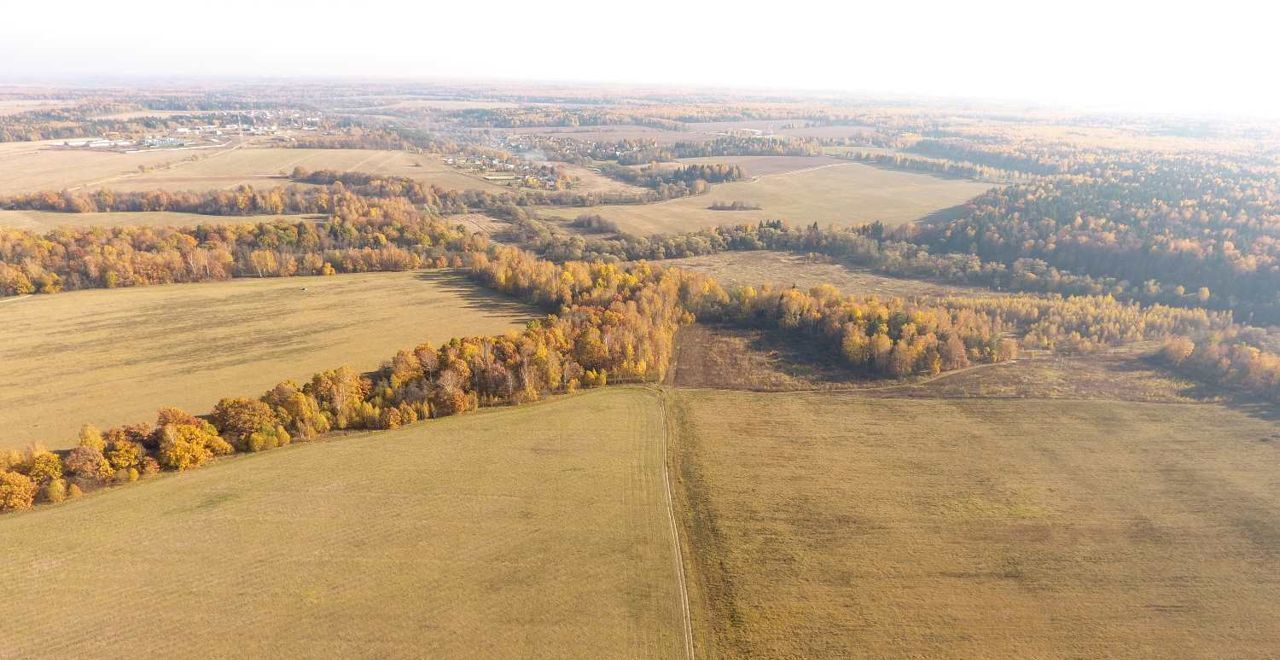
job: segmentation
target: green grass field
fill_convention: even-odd
[[[102,426],[153,420],[158,406],[173,405],[204,414],[220,397],[258,395],[285,378],[306,378],[317,371],[344,365],[371,370],[398,350],[429,341],[439,344],[455,336],[495,334],[517,327],[536,312],[471,284],[463,276],[441,272],[407,272],[276,279],[239,279],[226,282],[71,292],[4,300],[0,309],[0,448],[18,447],[37,440],[52,448],[74,446],[75,432],[83,422]]]
[[[1058,400],[920,400],[873,398],[855,394],[676,391],[681,491],[687,495],[694,562],[690,584],[700,657],[1271,658],[1280,646],[1280,628],[1272,624],[1280,612],[1280,484],[1275,473],[1280,426],[1217,405]]]
[[[493,657],[673,658],[684,656],[683,628],[675,560],[663,480],[663,413],[655,394],[639,388],[611,388],[524,407],[494,410],[227,460],[193,472],[169,475],[0,520],[0,584],[0,656],[4,658]]]
[[[854,226],[877,220],[892,225],[910,223],[936,211],[962,203],[988,190],[989,185],[966,180],[941,178],[917,173],[880,169],[861,164],[841,162],[821,164],[807,169],[793,169],[795,159],[788,158],[784,169],[743,181],[714,185],[708,194],[645,205],[607,206],[595,207],[589,210],[617,223],[625,231],[641,235],[657,233],[681,233],[727,224],[754,223],[769,219],[783,219],[800,225],[817,222],[821,225]],[[727,203],[736,201],[759,205],[761,210],[739,211],[717,211],[707,208],[716,201]],[[547,210],[552,216],[570,220],[585,212],[580,207]],[[757,162],[747,167],[762,169],[770,166]]]

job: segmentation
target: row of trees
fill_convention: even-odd
[[[1237,300],[1217,298],[1207,287],[1166,286],[1155,280],[1133,281],[1119,277],[1086,275],[1059,268],[1040,258],[1020,257],[1006,263],[967,253],[931,250],[929,245],[918,243],[910,230],[888,231],[880,222],[853,228],[820,228],[815,224],[797,227],[776,219],[749,225],[727,225],[679,235],[629,236],[561,236],[545,223],[524,214],[517,214],[510,235],[516,240],[551,259],[644,259],[655,260],[705,255],[725,251],[773,250],[826,255],[851,265],[870,268],[887,275],[981,286],[997,290],[1068,295],[1106,295],[1144,303],[1188,307],[1241,307],[1258,319],[1269,319],[1262,306],[1243,304]]]
[[[293,148],[334,149],[402,150],[417,153],[457,153],[462,147],[453,141],[419,129],[391,126],[368,127],[362,126],[350,126],[334,132],[303,134],[292,138],[286,145]]]
[[[1161,360],[1176,371],[1219,386],[1237,389],[1280,405],[1280,355],[1263,347],[1258,338],[1249,336],[1257,333],[1256,329],[1235,327],[1223,332],[1215,332],[1197,339],[1177,337],[1167,341],[1159,354]]]
[[[477,255],[470,274],[480,283],[558,312],[531,323],[522,331],[499,336],[456,338],[437,348],[427,344],[400,351],[379,370],[362,375],[346,367],[319,372],[303,384],[285,380],[257,399],[231,398],[221,400],[204,420],[172,408],[161,409],[155,424],[133,424],[110,429],[104,434],[86,427],[77,448],[60,453],[38,450],[0,455],[0,511],[27,508],[37,499],[54,503],[88,489],[134,480],[164,470],[185,470],[198,467],[219,456],[237,452],[256,452],[314,438],[332,430],[393,428],[422,419],[450,416],[483,406],[516,404],[536,400],[548,394],[604,385],[610,381],[661,380],[670,359],[674,334],[679,324],[691,320],[680,300],[696,301],[699,293],[715,287],[699,275],[639,265],[624,269],[612,264],[570,263],[560,267],[513,248],[497,248]]]
[[[1232,327],[1229,316],[1205,311],[1123,303],[1107,296],[973,296],[919,299],[914,301],[843,295],[828,284],[810,290],[744,287],[732,290],[722,299],[706,299],[695,310],[698,319],[803,333],[822,340],[851,366],[879,376],[902,377],[919,374],[933,374],[978,363],[991,363],[1016,357],[1020,346],[1066,353],[1091,352],[1099,348],[1173,336],[1198,336]]]
[[[16,229],[0,229],[0,295],[51,293],[65,290],[224,280],[234,277],[268,277],[399,270],[462,265],[470,253],[485,249],[487,238],[423,214],[403,200],[363,200],[365,214],[348,221],[340,216],[321,222],[275,220],[268,222],[172,227],[59,228],[43,235]]]
[[[1176,335],[1235,337],[1240,333],[1226,314],[1118,302],[1112,297],[978,296],[901,301],[844,296],[828,285],[809,290],[742,287],[726,292],[713,279],[678,269],[639,263],[626,266],[600,261],[556,264],[515,248],[493,246],[481,252],[476,238],[464,236],[437,244],[445,257],[469,256],[471,276],[484,285],[555,312],[520,331],[494,337],[457,338],[437,348],[426,344],[399,352],[380,369],[365,375],[343,367],[319,373],[303,384],[285,381],[256,399],[223,399],[205,419],[171,409],[161,410],[155,423],[121,426],[100,434],[86,429],[77,448],[64,453],[34,451],[6,456],[0,470],[0,509],[25,508],[38,498],[54,502],[89,488],[136,479],[159,471],[192,469],[226,453],[262,451],[336,430],[393,428],[422,419],[458,414],[480,406],[518,404],[550,394],[619,381],[661,380],[669,364],[676,328],[695,319],[770,328],[819,338],[836,357],[871,374],[895,377],[932,373],[1016,357],[1019,345],[1069,352]],[[1242,383],[1275,388],[1275,357],[1213,340],[1186,351],[1178,364],[1217,365]],[[349,229],[357,236],[402,235],[409,227],[369,222]],[[324,239],[322,234],[291,234],[279,225],[283,242],[296,245]],[[227,227],[200,228],[196,232],[227,232]],[[249,231],[250,241],[264,240],[261,232]],[[783,227],[758,228],[783,233]]]
[[[45,191],[11,196],[0,199],[0,208],[11,210],[29,210],[68,213],[125,212],[178,212],[220,216],[274,215],[287,214],[330,214],[348,210],[357,215],[368,206],[366,201],[339,186],[329,189],[306,186],[280,186],[267,189],[257,189],[244,184],[236,189],[199,192],[171,192],[162,190],[139,192],[117,192],[104,189],[93,192]]]

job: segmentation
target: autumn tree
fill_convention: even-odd
[[[34,500],[38,487],[34,481],[26,475],[10,471],[0,472],[0,511],[10,511],[30,508]]]

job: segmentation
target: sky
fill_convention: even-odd
[[[824,90],[869,94],[1027,101],[1073,109],[1280,117],[1280,90],[1274,70],[1280,60],[1275,31],[1280,22],[1280,2],[1228,0],[1201,3],[1101,1],[856,2],[796,0],[766,3],[683,0],[515,2],[480,0],[457,2],[366,0],[359,2],[236,0],[202,3],[177,1],[21,0],[0,9],[0,82],[86,82],[96,78],[331,78],[561,81],[756,89]]]

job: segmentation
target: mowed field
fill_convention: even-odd
[[[878,220],[890,225],[910,223],[936,211],[962,203],[987,190],[990,185],[966,180],[941,178],[917,173],[880,169],[857,163],[840,162],[758,176],[750,180],[714,185],[707,194],[648,205],[594,207],[589,210],[615,222],[625,231],[642,235],[657,233],[681,233],[727,224],[754,223],[768,219],[783,219],[798,224],[817,222],[821,225],[854,226]],[[735,201],[758,205],[762,209],[749,211],[716,211],[707,208],[715,202],[731,203]],[[557,217],[571,220],[584,212],[581,208],[562,208],[547,211]]]
[[[820,258],[813,258],[790,253],[760,250],[756,251],[724,252],[710,255],[664,260],[663,265],[676,266],[709,274],[726,286],[757,286],[763,284],[794,286],[805,290],[828,283],[848,295],[874,295],[882,297],[898,297],[939,296],[980,293],[987,295],[998,295],[987,290],[918,280],[883,276],[864,269],[852,268]]]
[[[431,341],[437,345],[455,336],[497,334],[520,326],[536,312],[475,286],[461,275],[437,271],[265,279],[239,279],[226,282],[80,291],[0,301],[0,448],[15,448],[36,440],[51,448],[71,447],[80,424],[103,426],[154,420],[156,408],[172,405],[203,415],[222,397],[258,395],[282,380],[307,378],[317,371],[346,365],[363,370],[374,369],[400,349]]]
[[[240,149],[223,151],[161,169],[120,178],[108,183],[112,189],[124,191],[168,190],[173,191],[221,189],[250,185],[257,187],[268,187],[290,183],[284,177],[296,167],[312,170],[330,169],[407,177],[448,189],[474,189],[501,191],[507,188],[486,182],[483,178],[462,173],[448,166],[436,155],[390,150],[325,149],[296,149],[248,146]]]
[[[684,656],[682,608],[664,481],[664,416],[655,394],[639,388],[609,388],[528,406],[488,411],[222,461],[204,469],[157,478],[59,505],[0,518],[0,583],[0,658],[133,658],[142,655],[171,658],[287,657],[292,658],[486,657],[678,658]]]
[[[269,187],[290,183],[284,177],[297,166],[312,170],[331,169],[408,177],[449,189],[507,190],[478,177],[462,173],[447,166],[435,155],[388,150],[324,149],[298,149],[249,146],[235,146],[200,149],[119,153],[95,150],[54,148],[60,141],[0,144],[0,170],[7,175],[0,179],[0,195],[50,190],[94,190],[108,188],[119,191],[143,191],[160,189],[171,191],[198,191],[233,188],[242,185]]]
[[[695,562],[690,584],[700,657],[1273,658],[1280,644],[1280,480],[1275,469],[1280,426],[1218,405],[1054,400],[918,400],[875,398],[846,393],[761,393],[677,389],[673,397],[678,426],[680,489],[688,498]]]
[[[123,177],[137,175],[140,167],[161,167],[180,162],[198,152],[188,151],[152,151],[128,154],[78,149],[55,149],[62,141],[0,143],[0,172],[5,173],[0,179],[0,195],[52,190],[86,188],[95,190]]]
[[[264,216],[216,216],[175,212],[121,212],[99,213],[64,213],[40,211],[16,211],[0,210],[0,228],[4,227],[42,232],[61,227],[78,227],[151,226],[155,227],[192,226],[203,224],[249,223],[280,219],[290,221],[323,219],[324,216],[296,215]]]

